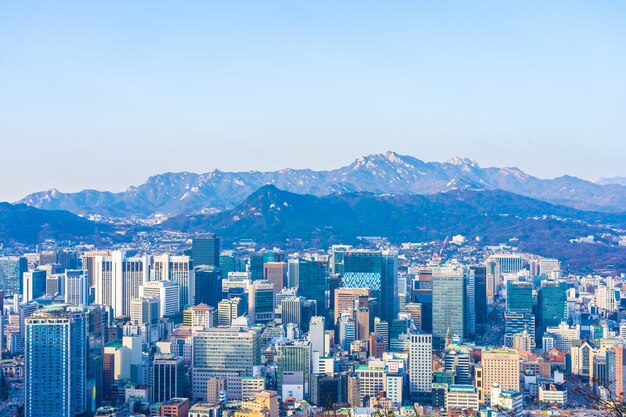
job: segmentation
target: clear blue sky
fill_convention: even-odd
[[[7,1],[0,3],[0,200],[13,200],[32,192],[55,187],[65,192],[91,188],[119,191],[144,181],[149,175],[165,171],[272,170],[286,167],[324,169],[345,165],[360,155],[393,150],[427,160],[445,160],[455,155],[472,157],[484,166],[516,166],[543,178],[569,173],[583,177],[626,175],[626,1],[495,1],[491,2],[405,1],[248,1],[75,1]]]

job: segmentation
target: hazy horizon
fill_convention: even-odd
[[[455,155],[476,159],[481,166],[513,166],[542,179],[570,174],[582,178],[626,176],[622,161],[626,151],[626,82],[625,25],[626,3],[544,2],[503,3],[495,2],[426,3],[322,2],[205,3],[127,2],[86,3],[72,2],[5,3],[0,17],[0,137],[5,158],[0,166],[0,201],[14,201],[34,192],[55,188],[65,192],[93,189],[120,192],[158,173],[185,171],[204,173],[216,168],[225,171],[270,171],[288,168],[332,169],[351,163],[356,157],[390,150],[427,161],[444,161]]]

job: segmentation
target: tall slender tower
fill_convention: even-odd
[[[72,417],[86,411],[87,344],[87,322],[84,308],[61,305],[53,305],[38,311],[25,320],[26,338],[25,361],[25,417],[47,416]]]
[[[432,359],[433,337],[429,334],[412,334],[410,340],[409,363],[410,393],[415,396],[429,396],[432,389]]]

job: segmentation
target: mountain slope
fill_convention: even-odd
[[[586,212],[566,207],[558,206],[503,191],[477,191],[459,190],[433,195],[391,195],[383,196],[370,193],[350,193],[318,197],[310,195],[300,195],[280,190],[273,186],[263,186],[234,209],[211,215],[182,216],[171,219],[161,226],[168,229],[190,232],[210,230],[231,241],[250,237],[261,244],[272,245],[301,239],[303,245],[327,245],[340,242],[355,243],[357,236],[386,236],[393,242],[442,240],[446,235],[461,234],[472,240],[479,237],[483,244],[498,244],[516,236],[520,241],[520,248],[547,256],[558,257],[577,270],[611,264],[626,268],[626,249],[608,245],[611,231],[602,225],[613,224],[622,229],[626,224],[626,216]],[[608,232],[602,244],[590,245],[570,243],[570,239]]]
[[[8,203],[0,203],[0,242],[7,244],[34,244],[42,242],[47,239],[53,239],[59,241],[67,240],[76,242],[80,241],[95,242],[101,241],[111,230],[110,226],[97,224],[66,211],[52,211],[39,209],[20,204],[13,205]]]
[[[147,217],[156,213],[161,213],[170,216],[189,213],[211,208],[226,209],[238,204],[260,187],[269,183],[294,193],[322,196],[334,193],[369,192],[380,194],[432,194],[458,189],[485,190],[503,190],[557,204],[588,210],[619,212],[626,206],[626,187],[618,184],[600,184],[569,176],[565,176],[549,180],[541,179],[528,175],[516,168],[481,168],[475,161],[465,158],[454,158],[446,162],[425,162],[413,157],[389,152],[358,158],[350,165],[330,171],[321,171],[285,169],[273,172],[224,172],[216,170],[203,174],[197,174],[185,172],[160,174],[149,178],[147,182],[120,193],[103,192],[87,190],[76,193],[64,193],[54,190],[31,194],[19,202],[43,209],[64,209],[79,214],[98,214],[117,217]]]

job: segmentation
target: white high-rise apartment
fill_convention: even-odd
[[[128,316],[130,313],[130,303],[131,299],[139,296],[139,287],[146,282],[148,282],[149,270],[148,256],[126,258],[124,251],[113,251],[110,256],[96,256],[94,260],[94,271],[96,294],[96,303],[111,307],[115,317],[122,316]]]
[[[154,256],[152,263],[152,270],[149,278],[154,281],[159,281],[163,280],[175,282],[178,286],[179,292],[179,307],[181,311],[186,306],[191,306],[195,305],[194,272],[191,261],[190,256],[173,256],[165,253],[164,255]]]
[[[320,356],[324,356],[325,352],[325,318],[321,316],[314,316],[310,318],[309,335],[309,339],[311,343],[311,350],[320,352]]]
[[[409,361],[409,367],[410,389],[411,394],[418,393],[430,393],[432,389],[432,334],[411,334],[410,342]]]

